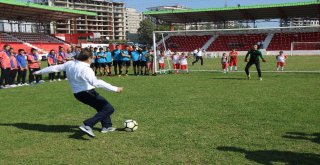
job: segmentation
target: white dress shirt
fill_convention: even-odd
[[[75,60],[72,60],[60,65],[54,65],[43,69],[39,71],[35,72],[35,74],[43,74],[57,72],[66,71],[66,74],[72,89],[73,93],[78,93],[84,91],[90,90],[96,88],[102,88],[106,90],[116,92],[119,88],[111,85],[112,84],[107,83],[102,80],[98,80],[94,72],[90,67],[90,64],[83,62]]]
[[[196,55],[199,57],[202,57],[202,52],[203,51],[199,50]]]

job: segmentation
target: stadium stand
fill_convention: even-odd
[[[30,51],[31,47],[25,44],[16,38],[6,33],[0,33],[0,47],[2,48],[5,44],[9,44],[12,47],[17,51],[19,49],[24,49],[26,51]]]
[[[195,49],[200,48],[212,37],[209,35],[205,35],[201,36],[172,36],[170,37],[165,41],[168,48],[169,48],[173,51],[192,51]],[[162,47],[159,49],[163,49],[163,45]]]
[[[275,33],[267,49],[268,50],[290,50],[291,48],[291,43],[294,42],[320,42],[320,32],[305,32],[301,33]],[[297,50],[317,50],[320,48],[315,45],[309,44],[301,44],[294,49]]]
[[[239,51],[246,51],[250,49],[251,45],[256,43],[265,41],[269,33],[261,33],[257,34],[222,34],[215,36],[217,37],[210,45],[205,51],[228,51],[233,48]],[[320,42],[320,32],[289,32],[279,33],[275,32],[271,33],[272,37],[270,43],[267,47],[263,47],[269,51],[288,50],[292,49],[291,48],[291,42],[306,42],[304,43],[312,42]],[[194,49],[201,48],[208,42],[212,35],[192,35],[176,36],[172,35],[165,40],[166,47],[174,51],[182,52],[183,51],[193,51]],[[295,47],[295,50],[319,50],[319,44],[300,44]],[[164,48],[163,44],[159,44],[159,47],[162,51]]]
[[[60,40],[54,37],[48,35],[36,33],[8,33],[11,35],[25,42],[32,43],[58,43],[63,44],[65,43]]]
[[[58,51],[58,47],[61,46],[65,48],[69,47],[69,43],[64,42],[57,38],[49,35],[34,33],[1,33],[0,35],[0,39],[1,43],[0,46],[3,46],[4,44],[8,44],[12,46],[15,50],[21,49],[25,49],[28,52],[32,47],[40,50],[40,52],[44,52],[42,53],[48,52],[53,49],[53,50]]]
[[[239,34],[237,35],[221,35],[208,47],[207,51],[224,51],[229,50],[233,48],[235,48],[239,51],[245,51],[249,49],[252,44],[256,44],[257,42],[264,41],[267,35],[268,34]]]

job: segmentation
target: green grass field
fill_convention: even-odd
[[[257,81],[256,72],[252,74],[252,80],[246,80],[243,72],[225,74],[214,72],[193,72],[189,74],[149,76],[105,77],[103,79],[115,85],[125,87],[125,91],[120,94],[112,93],[97,89],[100,94],[109,100],[116,110],[112,117],[115,127],[121,128],[124,120],[133,119],[140,123],[137,131],[132,133],[120,131],[104,134],[99,133],[100,124],[95,125],[96,138],[91,138],[81,133],[78,128],[83,120],[93,115],[95,111],[87,106],[79,103],[73,96],[67,81],[24,87],[0,90],[0,147],[0,165],[13,164],[320,164],[320,131],[319,127],[320,117],[319,109],[320,105],[320,74],[314,73],[263,73],[263,81]],[[287,70],[319,70],[320,57],[313,57],[293,57],[288,59]],[[217,60],[212,60],[201,68],[199,63],[189,69],[212,69],[221,69]],[[262,65],[262,70],[274,70],[274,59],[270,56],[269,62]],[[241,61],[239,70],[243,70],[243,65]]]

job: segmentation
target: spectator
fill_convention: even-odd
[[[29,70],[29,84],[36,83],[40,83],[41,76],[37,75],[33,75],[34,72],[40,70],[40,65],[38,59],[38,53],[37,49],[33,48],[31,50],[30,56],[29,54],[27,58]]]
[[[4,51],[0,52],[0,56],[1,70],[0,86],[1,90],[4,86],[4,88],[9,87],[9,76],[11,68],[10,59],[10,51],[9,53],[10,46],[8,45],[4,45],[3,50]]]
[[[10,87],[17,87],[16,83],[15,85],[15,80],[17,73],[18,69],[18,65],[15,53],[14,54],[14,49],[12,48],[9,49],[10,56],[10,60],[11,68],[9,76],[9,83]]]
[[[18,69],[18,73],[17,82],[18,86],[27,85],[29,85],[26,82],[27,65],[27,64],[25,52],[23,49],[19,49],[17,57]]]

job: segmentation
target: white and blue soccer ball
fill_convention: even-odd
[[[128,132],[132,132],[138,129],[138,123],[135,121],[131,119],[129,119],[125,121],[124,124],[124,130]]]

